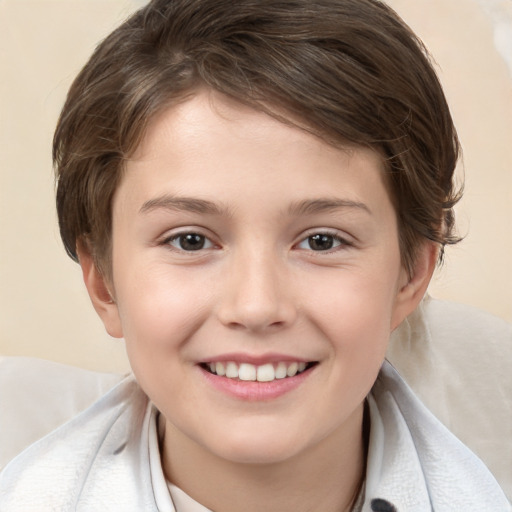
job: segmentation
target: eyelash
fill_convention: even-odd
[[[333,253],[339,250],[353,246],[353,244],[345,238],[336,233],[331,232],[328,230],[321,230],[312,232],[305,237],[300,240],[296,247],[314,253],[328,254]],[[332,243],[332,246],[324,250],[314,250],[311,246],[311,241],[316,237],[321,237],[329,239]],[[309,248],[305,248],[299,247],[304,243],[309,244]]]
[[[191,253],[198,252],[207,249],[213,248],[215,244],[206,236],[201,233],[194,231],[185,231],[173,235],[164,239],[161,244],[171,247],[174,250],[178,252]],[[179,241],[178,243],[182,242],[185,237],[194,237],[202,239],[203,245],[197,249],[187,250],[182,247],[177,247],[173,246],[173,242]],[[205,242],[209,246],[204,247]]]
[[[341,249],[354,246],[351,242],[335,233],[326,230],[324,231],[313,231],[293,246],[296,248],[317,253],[329,254],[337,251]],[[214,248],[215,244],[205,235],[199,232],[193,231],[184,231],[173,235],[166,238],[162,241],[162,245],[165,245],[178,252],[187,253],[193,253]],[[312,239],[317,239],[321,237],[322,241],[332,245],[324,250],[316,250],[311,247]],[[201,244],[199,248],[188,250],[182,247],[186,237],[189,237],[189,242]],[[172,244],[178,241],[179,247]],[[308,247],[301,247],[302,244],[308,244]]]

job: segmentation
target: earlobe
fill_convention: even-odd
[[[123,333],[118,308],[111,292],[110,287],[105,278],[97,267],[89,250],[82,245],[81,243],[77,250],[84,281],[92,303],[96,311],[102,320],[106,330],[110,336],[117,338],[123,338]]]
[[[405,283],[399,289],[396,297],[391,326],[391,331],[397,328],[406,317],[413,312],[421,301],[425,294],[433,274],[436,264],[438,256],[438,246],[432,242],[425,242],[419,250],[417,254],[412,275],[408,276],[404,268]]]

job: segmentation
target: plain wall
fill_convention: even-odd
[[[60,242],[56,221],[50,148],[53,130],[68,87],[96,44],[141,2],[121,0],[0,0],[0,312],[0,355],[30,355],[100,370],[122,371],[127,368],[122,341],[109,339],[93,310],[83,286],[79,267],[67,258]],[[466,238],[458,247],[448,249],[444,267],[437,272],[430,290],[433,296],[474,305],[512,322],[512,3],[507,0],[394,0],[389,2],[423,39],[435,57],[463,146],[466,187],[465,197],[457,209],[460,231]]]

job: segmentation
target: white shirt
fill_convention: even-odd
[[[158,449],[157,410],[148,400],[133,378],[129,376],[88,409],[17,456],[0,474],[0,503],[2,512],[99,511],[147,511],[176,512],[175,501],[179,512],[205,512],[204,508],[178,490],[172,490],[172,499],[162,470]],[[446,512],[473,510],[493,512],[510,512],[512,508],[492,476],[478,458],[441,425],[439,421],[421,404],[391,366],[385,363],[369,398],[371,425],[366,481],[366,493],[363,511]]]

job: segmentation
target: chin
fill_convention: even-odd
[[[245,435],[235,435],[231,436],[222,443],[211,449],[220,457],[231,462],[241,464],[252,464],[259,465],[278,464],[284,462],[293,458],[307,448],[299,440],[285,432],[286,435],[280,435],[278,431],[274,430],[263,436],[260,430],[259,434],[254,431]],[[283,434],[282,429],[280,433]]]

